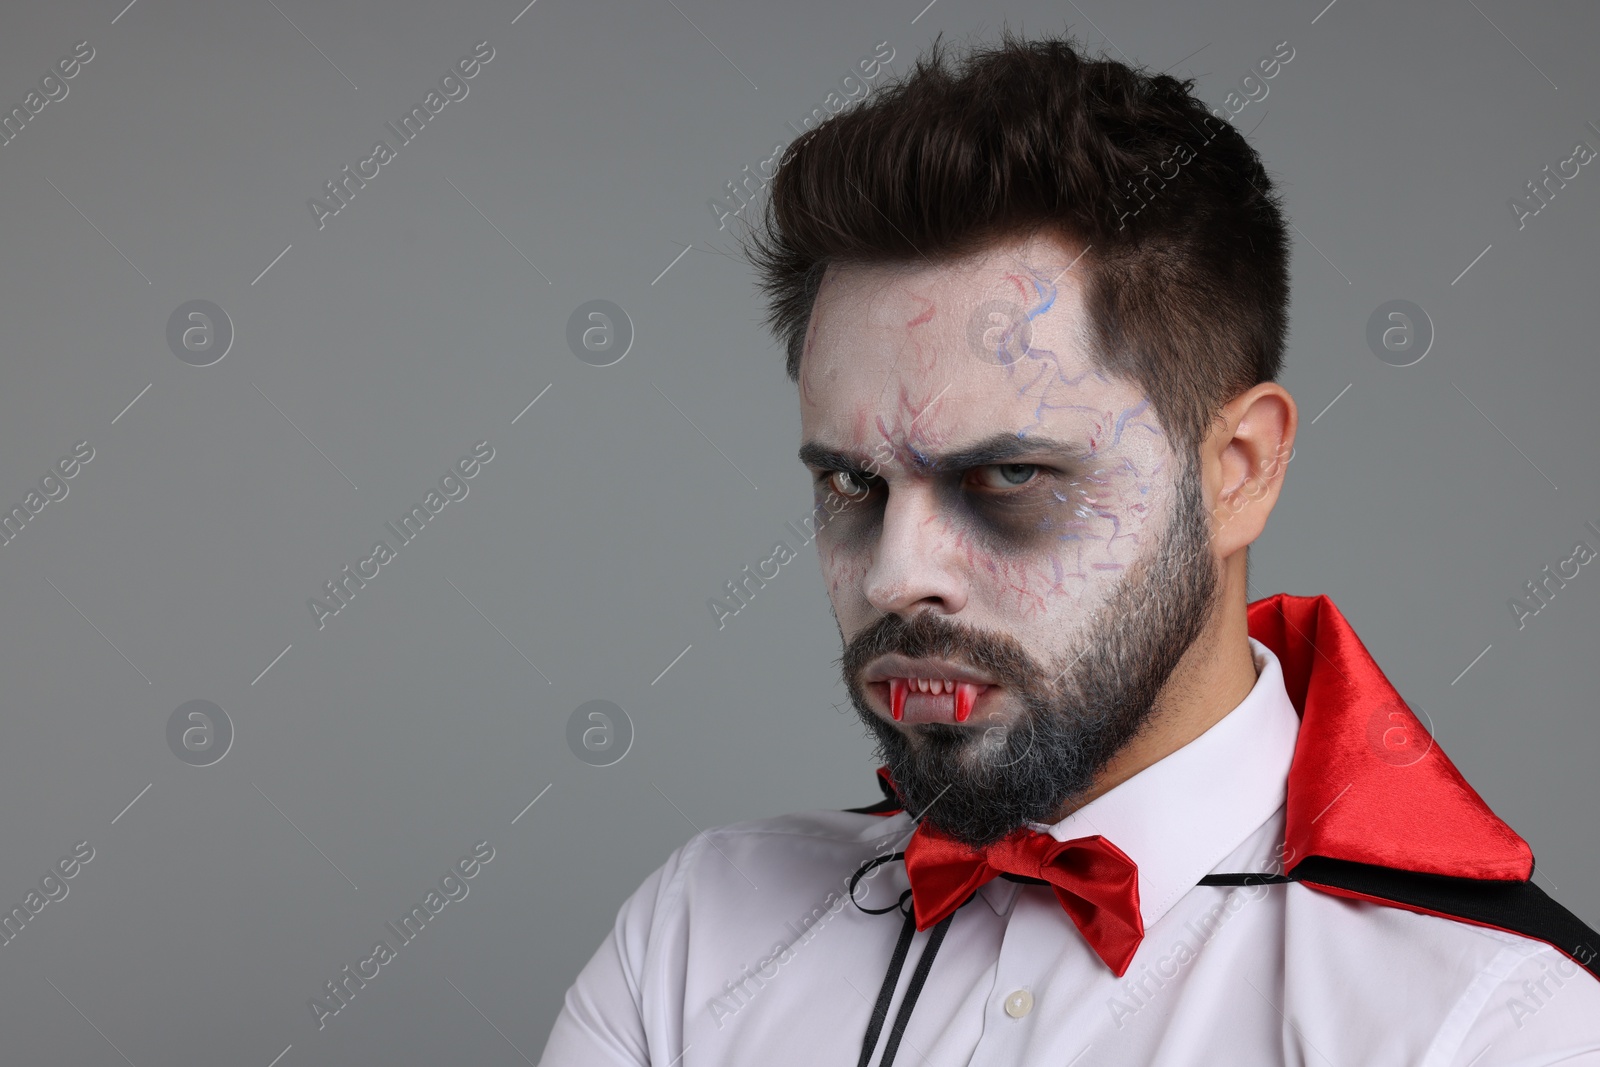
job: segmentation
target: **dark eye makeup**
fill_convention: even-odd
[[[1025,548],[1061,537],[1078,519],[1076,512],[1083,490],[1081,483],[1066,472],[1039,464],[1003,463],[982,465],[952,472],[936,481],[936,492],[942,509],[978,539],[994,547]],[[865,532],[862,524],[874,525],[880,520],[884,481],[880,478],[860,469],[832,468],[818,471],[815,483],[820,494],[831,492],[856,504],[838,515],[859,533]]]

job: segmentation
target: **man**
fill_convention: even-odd
[[[938,44],[908,77],[801,138],[784,155],[755,257],[801,403],[802,459],[816,479],[817,551],[843,641],[843,681],[882,754],[882,804],[745,822],[696,835],[639,887],[570,991],[545,1051],[544,1065],[1169,1064],[1508,1065],[1600,1063],[1600,938],[1531,885],[1532,853],[1455,772],[1327,597],[1247,597],[1247,557],[1282,489],[1299,421],[1295,401],[1277,381],[1287,327],[1288,247],[1281,210],[1254,150],[1174,79],[1082,57],[1065,42],[1006,38],[951,68]]]

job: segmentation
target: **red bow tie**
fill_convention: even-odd
[[[1052,886],[1058,899],[1087,942],[1119,978],[1126,972],[1145,933],[1138,898],[1137,867],[1133,860],[1104,837],[1098,835],[1062,841],[1024,827],[983,850],[975,850],[932,829],[926,822],[920,823],[906,847],[904,859],[919,931],[928,929],[959,908],[974,891],[1003,872],[1043,880]]]

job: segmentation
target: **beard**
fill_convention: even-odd
[[[886,614],[847,643],[840,661],[850,700],[876,740],[879,758],[887,767],[908,812],[973,849],[987,846],[1028,823],[1053,824],[1065,806],[1087,793],[1098,773],[1153,719],[1158,697],[1184,654],[1203,631],[1214,607],[1219,579],[1195,456],[1185,461],[1170,522],[1160,541],[1135,561],[1102,608],[1091,618],[1078,642],[1051,665],[1039,663],[1010,635],[980,631],[924,610],[911,615]],[[1022,707],[1009,725],[922,723],[903,729],[886,721],[869,707],[860,674],[873,659],[887,653],[944,658],[985,672]]]

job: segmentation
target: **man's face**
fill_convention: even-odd
[[[1140,387],[1097,371],[1088,356],[1075,247],[1050,237],[1003,245],[955,265],[829,270],[815,305],[799,376],[805,461],[816,477],[817,501],[853,497],[816,535],[821,564],[845,648],[841,662],[852,701],[873,733],[909,808],[952,836],[981,846],[1029,821],[1050,822],[1149,718],[1161,688],[1208,618],[1217,583],[1205,511],[1191,459],[1168,438]]]

